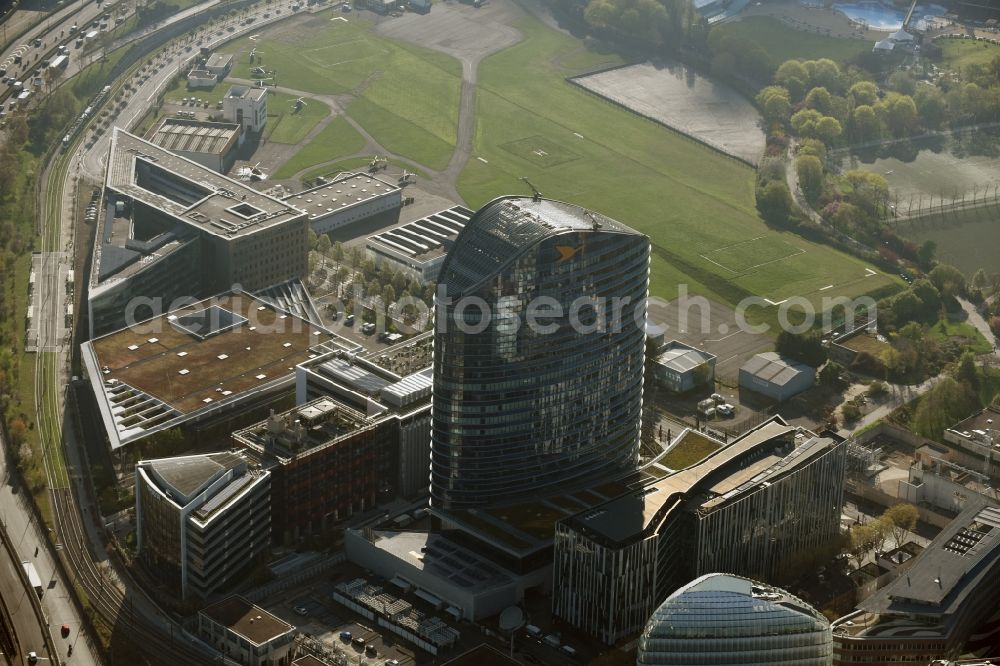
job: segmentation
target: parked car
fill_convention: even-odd
[[[723,404],[718,406],[717,405],[716,410],[717,414],[724,417],[731,417],[734,415],[735,409],[733,405],[726,403]]]
[[[370,656],[374,656],[378,653],[374,644],[367,644],[365,648],[365,652]]]
[[[294,608],[295,613],[301,616],[308,616],[308,610],[304,605],[299,605]]]
[[[350,642],[352,639],[352,635],[350,631],[342,631],[339,636],[342,641],[346,642]]]
[[[365,647],[366,643],[365,639],[361,637],[357,637],[353,639],[352,643],[355,647],[363,649]]]
[[[351,315],[347,315],[345,318],[344,324],[349,327],[354,325],[355,316],[352,313]]]

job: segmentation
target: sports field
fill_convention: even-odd
[[[530,18],[516,25],[526,40],[483,61],[480,67],[474,152],[458,182],[459,191],[470,206],[477,206],[502,193],[527,193],[520,178],[525,175],[548,197],[574,202],[603,212],[649,235],[654,245],[650,292],[664,298],[674,298],[680,283],[687,283],[688,289],[732,304],[749,295],[759,295],[775,303],[800,294],[818,303],[823,296],[854,296],[894,286],[892,279],[869,268],[864,262],[792,234],[770,230],[754,209],[754,170],[651,122],[638,118],[564,81],[572,73],[560,65],[562,53],[571,52],[580,65],[579,41],[551,30]],[[605,56],[593,53],[595,62]]]
[[[446,55],[380,37],[372,32],[370,23],[353,14],[348,19],[329,10],[268,32],[264,35],[253,35],[235,41],[227,48],[236,54],[233,76],[251,79],[249,54],[252,48],[258,49],[254,65],[274,73],[274,82],[279,86],[316,95],[354,95],[346,111],[387,150],[436,169],[446,165],[454,148],[456,138],[461,69],[458,61]]]

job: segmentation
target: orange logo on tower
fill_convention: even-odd
[[[576,247],[559,245],[555,246],[555,248],[559,254],[559,258],[556,263],[561,263],[571,258],[583,250],[584,246],[582,244]]]

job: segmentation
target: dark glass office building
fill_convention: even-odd
[[[431,472],[432,506],[448,511],[515,501],[633,469],[638,459],[645,335],[644,328],[650,244],[647,237],[609,218],[572,205],[537,198],[503,197],[488,203],[474,215],[457,238],[442,267],[436,304]]]

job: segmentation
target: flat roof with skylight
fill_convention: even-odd
[[[287,204],[308,214],[310,221],[325,217],[331,214],[380,197],[399,194],[399,187],[371,175],[362,173],[345,172],[336,176],[333,180],[289,196],[284,199]]]
[[[255,190],[246,184],[229,178],[211,169],[138,137],[116,128],[112,138],[106,180],[107,188],[165,212],[186,224],[213,235],[229,238],[247,234],[300,218],[304,213],[285,202]]]

